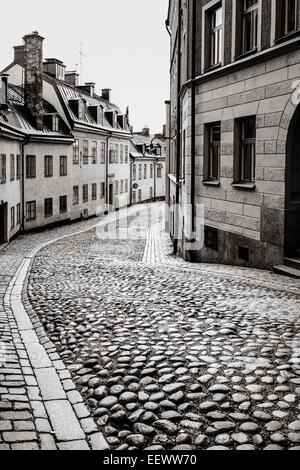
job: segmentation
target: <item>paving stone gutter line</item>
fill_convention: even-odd
[[[26,383],[29,400],[35,419],[36,427],[42,450],[109,450],[110,448],[103,435],[98,429],[73,382],[70,373],[58,354],[55,346],[48,338],[41,323],[31,307],[27,297],[27,287],[33,259],[40,250],[47,246],[60,240],[74,236],[114,222],[115,217],[108,217],[104,221],[98,222],[88,228],[54,238],[41,244],[24,256],[5,292],[4,303],[8,315],[12,312],[15,321],[9,321],[12,328],[17,326],[17,331],[14,335],[14,341],[19,358],[23,375]],[[125,216],[120,215],[119,219],[128,216],[127,211]]]

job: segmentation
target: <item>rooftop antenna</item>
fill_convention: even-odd
[[[86,58],[86,56],[83,52],[83,45],[84,44],[80,43],[80,53],[79,51],[80,59],[80,81],[83,82],[82,74],[83,70],[83,58]]]

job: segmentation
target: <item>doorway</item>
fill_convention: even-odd
[[[3,203],[5,204],[0,204],[0,245],[6,243],[7,241],[7,203]]]
[[[285,209],[285,257],[295,257],[300,258],[300,109],[299,105],[290,124],[287,142],[286,171]]]

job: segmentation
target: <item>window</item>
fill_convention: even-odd
[[[110,144],[109,151],[109,163],[114,163],[115,161],[115,153],[113,149],[113,144]]]
[[[123,163],[124,161],[124,145],[122,144],[120,144],[120,163]]]
[[[220,151],[221,129],[221,123],[214,123],[206,126],[205,131],[205,139],[204,172],[204,181],[208,181],[219,180],[220,176]]]
[[[78,186],[73,186],[73,205],[78,205],[79,203],[79,186],[77,185]]]
[[[79,139],[75,139],[75,142],[73,144],[73,164],[79,164]]]
[[[19,204],[21,203],[17,204],[16,209],[17,209],[16,214],[17,212],[17,219],[16,221],[17,225],[20,225],[21,221],[21,204]]]
[[[235,146],[234,169],[234,181],[243,183],[252,182],[255,180],[255,169],[256,147],[256,117],[247,117],[236,121],[235,132]]]
[[[207,48],[205,48],[206,58],[205,68],[215,67],[222,63],[222,54],[223,32],[223,10],[220,4],[207,12],[206,21],[206,40]]]
[[[119,185],[118,181],[115,181],[115,195],[118,195],[119,189]]]
[[[153,189],[154,188],[150,187],[150,199],[154,198],[153,197]]]
[[[52,129],[54,132],[58,132],[59,130],[59,117],[54,115],[52,118]]]
[[[138,201],[141,202],[142,198],[142,192],[139,188],[138,193]]]
[[[86,185],[83,185],[83,202],[88,202],[88,184],[84,184]]]
[[[36,201],[31,201],[26,203],[26,220],[28,221],[32,221],[36,219]]]
[[[132,203],[136,203],[136,191],[132,191]]]
[[[157,167],[157,177],[160,178],[162,177],[162,166],[160,163]]]
[[[44,201],[44,215],[47,219],[47,217],[51,217],[53,214],[53,199],[51,198],[46,198]]]
[[[125,163],[128,163],[129,153],[129,147],[127,144],[125,147]]]
[[[10,156],[10,179],[11,181],[15,180],[15,157],[12,153]]]
[[[97,163],[97,141],[92,141],[92,152],[93,162],[94,164]]]
[[[150,164],[150,177],[152,180],[153,176],[153,164]]]
[[[124,182],[122,179],[120,182],[120,194],[123,194],[124,192]]]
[[[297,31],[299,27],[299,0],[277,0],[276,7],[276,38],[279,39],[285,36],[293,33]]]
[[[1,175],[1,184],[7,183],[6,182],[6,155],[2,154],[1,157],[1,169],[0,167]]]
[[[26,158],[26,178],[36,178],[36,156],[27,155]]]
[[[67,156],[60,156],[60,176],[66,176],[67,174]]]
[[[88,160],[89,146],[89,141],[87,140],[83,140],[83,164],[88,164]]]
[[[60,196],[59,201],[59,208],[60,214],[68,212],[67,211],[67,196]]]
[[[52,177],[53,175],[53,157],[51,156],[45,156],[44,159],[44,176],[47,177]]]
[[[16,175],[18,181],[21,177],[21,160],[20,155],[17,155],[16,162]]]
[[[143,174],[142,176],[143,169],[143,165],[141,164],[139,164],[139,180],[142,180]]]
[[[129,192],[128,191],[128,179],[126,179],[125,182],[125,193]]]
[[[242,23],[242,53],[246,53],[256,49],[257,45],[258,27],[258,0],[243,0]]]
[[[101,142],[101,154],[100,158],[101,164],[104,164],[106,160],[105,155],[106,150],[106,146],[105,142]]]
[[[132,175],[133,181],[136,181],[136,164],[133,164],[132,168],[133,176]]]
[[[144,179],[147,179],[147,164],[144,164]]]
[[[117,144],[115,144],[115,163],[118,163],[119,161],[119,145]]]
[[[11,229],[12,231],[15,227],[15,207],[11,207]]]
[[[97,198],[97,184],[95,183],[93,184],[92,185],[92,200],[96,200]]]
[[[105,197],[105,184],[106,183],[102,182],[100,184],[100,197],[103,198]]]

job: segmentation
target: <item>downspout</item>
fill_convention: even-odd
[[[156,196],[157,190],[156,191],[157,181],[157,160],[156,158],[153,165],[154,167],[154,201],[156,200]]]
[[[197,4],[197,0],[193,0],[192,9],[192,72],[191,95],[191,233],[194,242],[196,227],[196,223],[195,219],[196,215],[195,198],[195,178],[196,156],[196,86],[195,82],[196,74],[196,26]],[[190,251],[190,261],[193,262],[195,261],[195,251]]]
[[[25,232],[25,156],[25,152],[24,151],[25,147],[29,142],[29,136],[26,136],[24,141],[22,142],[21,143],[21,209],[22,213],[21,220],[21,232]]]
[[[177,255],[178,249],[179,227],[179,211],[180,181],[180,174],[181,152],[181,46],[182,6],[182,0],[179,0],[178,23],[178,32],[177,36],[178,40],[177,49],[178,47],[177,54],[177,135],[176,139],[177,143],[176,168],[176,187],[175,210],[175,222],[174,245],[174,255]]]
[[[112,137],[112,131],[109,131],[109,134],[106,139],[106,155],[105,174],[105,210],[104,214],[107,215],[109,212],[109,193],[108,182],[109,162],[109,141]]]
[[[129,180],[130,195],[129,206],[132,206],[132,193],[133,187],[132,189],[133,177],[133,167],[134,161],[131,156],[130,158],[129,156],[130,160],[130,182]]]

